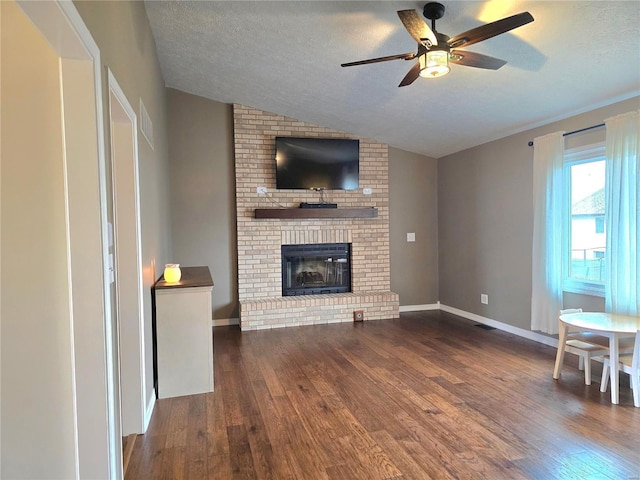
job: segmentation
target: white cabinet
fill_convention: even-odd
[[[158,399],[209,392],[214,391],[213,364],[213,340],[211,294],[213,283],[208,267],[183,267],[181,281],[172,284],[160,279],[155,286],[157,373]]]

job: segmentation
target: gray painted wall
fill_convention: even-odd
[[[209,266],[215,285],[212,294],[213,319],[238,318],[237,263],[233,141],[233,127],[232,106],[168,88],[169,152],[170,161],[173,262],[186,266]]]
[[[525,329],[530,329],[532,205],[532,149],[526,143],[536,136],[559,130],[570,130],[602,122],[605,117],[637,108],[636,99],[593,111],[553,124],[511,136],[437,160],[389,147],[391,290],[400,294],[400,306],[433,304],[437,302]],[[209,265],[214,278],[213,319],[237,318],[237,256],[235,234],[232,122],[231,106],[168,88],[169,144],[171,169],[173,261],[186,265]],[[605,304],[601,298],[566,293],[565,306],[602,310]],[[604,139],[604,129],[568,138],[567,148]],[[416,233],[416,243],[408,243],[405,236],[409,232]],[[480,304],[480,293],[489,294],[489,305]]]
[[[535,137],[556,131],[571,131],[603,122],[605,118],[640,108],[640,99],[637,97],[499,140],[438,159],[438,225],[440,301],[446,305],[525,329],[530,329],[531,285],[531,253],[533,216],[532,171],[533,149],[526,144]],[[604,128],[567,138],[566,148],[593,143],[604,139]],[[566,294],[566,307],[601,308],[603,299],[571,294]],[[480,302],[480,293],[489,294],[489,304],[483,306]]]
[[[437,160],[417,154],[390,147],[389,152],[390,227],[390,248],[391,290],[399,294],[401,306],[413,306],[437,303],[439,299],[438,276],[438,259]],[[411,243],[407,242],[407,235],[415,232],[415,242]]]

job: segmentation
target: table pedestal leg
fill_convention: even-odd
[[[555,364],[553,376],[554,379],[558,379],[560,375],[560,372],[563,362],[565,350],[565,344],[567,339],[568,333],[568,329],[567,325],[563,322],[559,320],[559,333],[558,346]]]
[[[610,373],[611,395],[611,400],[612,404],[619,404],[619,353],[618,334],[613,333],[610,338]]]

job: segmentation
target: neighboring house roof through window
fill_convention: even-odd
[[[572,207],[572,215],[604,215],[605,211],[605,196],[604,187],[590,195],[574,203]]]

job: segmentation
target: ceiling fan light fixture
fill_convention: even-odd
[[[477,53],[457,50],[462,47],[466,47],[505,33],[534,21],[533,16],[528,12],[524,12],[476,27],[452,37],[437,31],[435,21],[443,17],[445,9],[444,5],[436,2],[429,2],[424,7],[423,14],[426,19],[431,20],[431,27],[422,19],[416,10],[400,10],[396,12],[409,35],[417,42],[418,49],[416,53],[405,53],[340,64],[344,67],[368,64],[400,59],[409,60],[418,59],[403,78],[397,87],[402,87],[412,84],[418,77],[435,78],[448,74],[450,70],[449,63],[489,70],[497,70],[506,64],[506,61]]]
[[[426,78],[434,78],[443,76],[450,72],[449,61],[449,51],[438,49],[432,49],[419,56],[420,69],[419,76]]]

